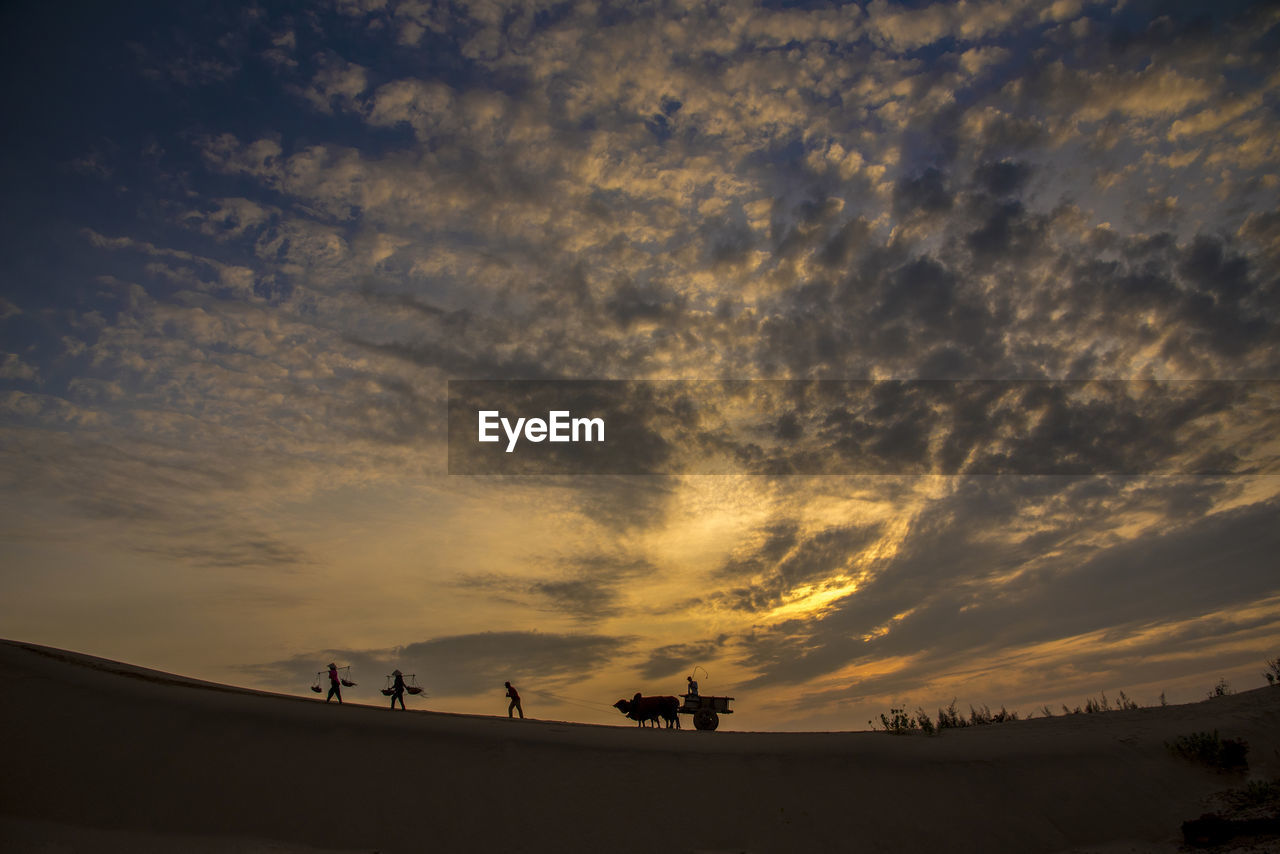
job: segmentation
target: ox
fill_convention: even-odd
[[[621,699],[613,705],[629,718],[637,721],[640,727],[651,721],[656,728],[660,717],[666,722],[666,728],[681,728],[677,711],[680,705],[679,700],[673,696],[643,697],[638,693],[630,700]]]

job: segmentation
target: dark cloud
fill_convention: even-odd
[[[1049,133],[1042,119],[1037,116],[1035,109],[1021,115],[1000,111],[983,122],[978,138],[974,140],[974,148],[987,156],[996,157],[1018,155],[1036,149],[1048,141]]]
[[[937,325],[947,317],[954,303],[957,280],[951,270],[931,257],[923,256],[897,269],[889,280],[884,296],[877,309],[878,319],[890,321],[908,316],[929,325]]]
[[[708,661],[718,656],[729,639],[729,635],[721,635],[716,638],[695,642],[666,645],[652,651],[641,668],[640,675],[645,680],[659,680],[687,671],[691,673],[693,668],[704,661]]]
[[[927,214],[941,214],[950,210],[954,200],[946,185],[946,177],[938,168],[930,167],[917,175],[899,179],[893,190],[894,211],[900,216],[905,216],[917,210]]]
[[[452,582],[452,586],[464,590],[480,591],[489,596],[540,610],[561,612],[583,622],[595,622],[621,613],[629,598],[627,588],[655,575],[656,567],[644,560],[633,560],[617,555],[579,556],[556,562],[559,571],[555,577],[535,579],[500,574],[464,575]]]
[[[1104,630],[1134,632],[1149,624],[1152,613],[1167,621],[1193,620],[1216,611],[1247,607],[1280,593],[1268,558],[1280,541],[1268,519],[1278,509],[1272,500],[1189,520],[1130,539],[1082,543],[1085,531],[1096,539],[1106,527],[1102,520],[1143,508],[1154,498],[1149,490],[1127,495],[1124,480],[1041,483],[1015,479],[998,490],[970,485],[934,509],[914,529],[904,549],[855,592],[818,619],[793,622],[744,638],[742,648],[761,671],[757,684],[794,683],[859,662],[909,655],[920,664],[894,679],[906,683],[926,671],[943,672],[967,659],[977,667],[1020,649]],[[1049,513],[1049,521],[1031,536],[991,537],[991,533],[1015,528],[1018,517],[1032,510]]]
[[[1240,230],[1242,235],[1251,241],[1273,260],[1280,260],[1280,209],[1275,209],[1263,212],[1256,211],[1250,212]]]
[[[172,542],[168,544],[136,543],[133,549],[141,553],[157,555],[173,560],[198,566],[227,569],[247,567],[287,569],[301,568],[314,562],[304,549],[269,536],[246,537],[241,533],[221,532],[217,534],[206,533],[195,535],[186,532],[185,536],[194,537],[194,542]]]
[[[404,309],[410,312],[422,315],[433,320],[445,317],[450,314],[443,309],[428,302],[417,298],[412,293],[396,293],[380,289],[373,281],[367,281],[360,291],[361,296],[372,302],[387,305],[397,309]],[[454,325],[464,328],[470,315],[465,311],[459,311],[453,315]]]
[[[1185,248],[1178,272],[1194,289],[1214,295],[1215,301],[1228,304],[1238,302],[1241,298],[1255,290],[1251,281],[1248,258],[1240,255],[1228,255],[1222,241],[1206,235],[1198,235],[1189,246]]]
[[[773,571],[778,562],[796,547],[800,530],[798,522],[788,520],[774,523],[764,527],[760,532],[763,536],[762,542],[745,552],[730,558],[721,565],[715,574],[721,578],[731,581],[741,581],[754,575]]]
[[[571,493],[573,504],[584,521],[601,526],[606,530],[621,534],[643,531],[662,524],[666,517],[672,500],[679,492],[678,485],[667,476],[613,476],[601,475],[588,478],[546,478],[549,483],[559,481],[560,487]]]
[[[1022,190],[1033,171],[1029,164],[1012,160],[1001,160],[980,164],[974,175],[975,181],[987,192],[994,196],[1006,196],[1015,194]]]
[[[424,367],[437,368],[452,376],[521,379],[537,379],[555,376],[556,367],[535,353],[519,347],[509,355],[496,354],[489,347],[472,353],[462,349],[455,342],[436,339],[422,339],[410,342],[375,342],[352,336],[345,341],[352,346]]]
[[[683,299],[675,292],[658,281],[636,282],[627,277],[615,282],[612,294],[605,302],[605,309],[618,325],[625,329],[637,322],[655,322],[667,324],[676,320],[681,314]]]
[[[859,217],[843,224],[824,245],[816,258],[823,266],[837,268],[845,266],[854,252],[867,240],[871,233],[871,224],[864,218]]]
[[[750,229],[741,217],[730,219],[709,220],[699,230],[699,237],[709,255],[709,260],[712,266],[721,269],[742,266],[748,259],[749,254],[756,244],[756,240]]]
[[[854,525],[829,528],[801,538],[794,523],[783,523],[766,529],[764,542],[744,554],[730,559],[717,570],[717,575],[727,580],[752,579],[750,584],[731,588],[717,597],[733,608],[746,611],[766,611],[780,604],[788,594],[800,587],[825,581],[843,574],[861,551],[875,541],[880,532],[879,525]]]
[[[1043,218],[1031,216],[1019,201],[1008,201],[984,207],[982,225],[967,236],[967,243],[976,260],[984,261],[994,258],[1013,263],[1032,255],[1039,249],[1045,226]]]

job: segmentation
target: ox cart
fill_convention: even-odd
[[[699,730],[714,731],[718,726],[720,714],[732,714],[729,704],[733,697],[705,696],[686,693],[683,697],[683,703],[677,711],[682,714],[692,714],[695,728]]]

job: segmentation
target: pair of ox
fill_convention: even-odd
[[[644,697],[638,692],[631,700],[621,699],[613,705],[629,718],[636,721],[640,727],[650,723],[656,728],[660,719],[666,722],[666,728],[681,728],[678,713],[680,702],[675,696],[666,696]]]

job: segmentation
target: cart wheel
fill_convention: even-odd
[[[697,730],[714,731],[718,725],[718,716],[714,710],[704,708],[697,711],[694,715],[694,725]]]

